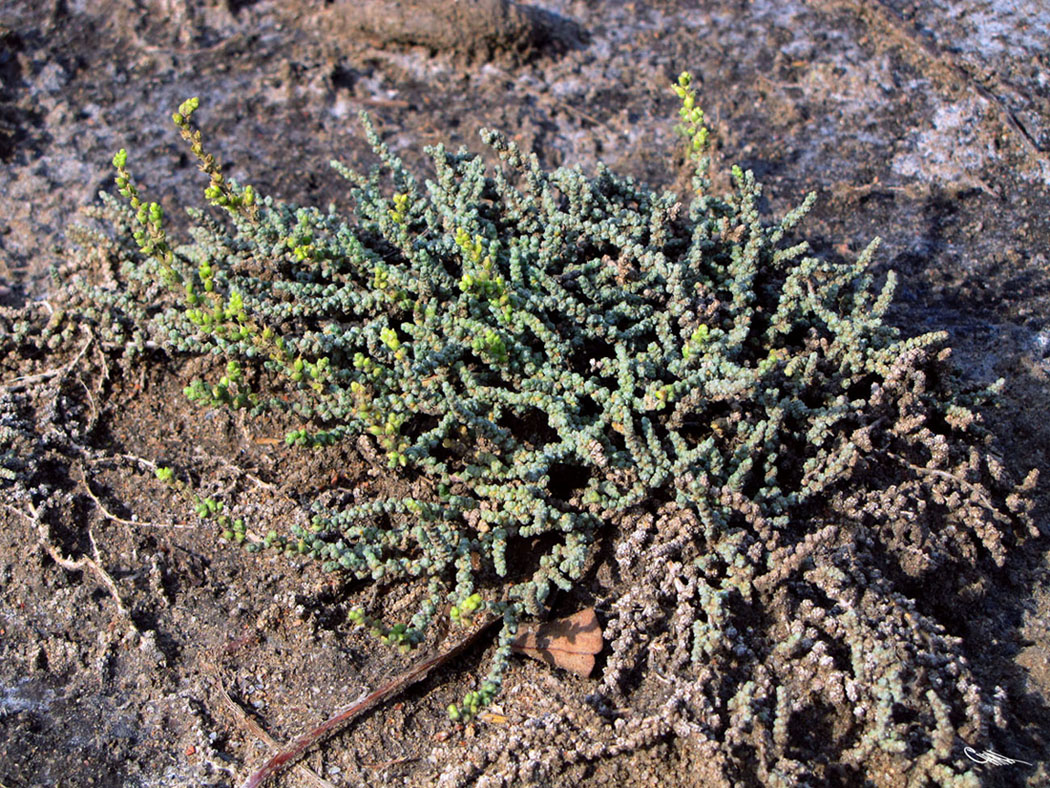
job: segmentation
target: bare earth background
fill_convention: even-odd
[[[718,137],[718,158],[752,168],[765,184],[769,212],[781,213],[814,189],[821,198],[803,232],[821,253],[852,255],[877,234],[885,239],[878,262],[902,277],[893,320],[911,333],[947,329],[959,363],[976,381],[1008,380],[1002,408],[989,415],[1005,463],[1018,480],[1033,466],[1050,480],[1050,323],[1045,319],[1050,298],[1050,11],[1043,0],[739,0],[733,2],[537,0],[532,30],[489,40],[467,27],[417,26],[416,41],[392,41],[397,21],[360,32],[355,7],[382,5],[318,0],[2,0],[0,21],[0,309],[46,298],[48,269],[62,264],[66,230],[112,181],[111,155],[124,146],[137,178],[176,223],[206,184],[170,124],[170,112],[186,97],[201,96],[198,122],[231,175],[277,197],[304,204],[346,204],[344,183],[326,164],[334,156],[364,170],[371,160],[355,115],[367,109],[391,149],[419,168],[428,143],[479,150],[478,128],[500,128],[550,166],[575,163],[590,171],[599,160],[657,186],[674,186],[683,162],[672,131],[676,100],[667,86],[681,70],[692,70]],[[38,528],[10,506],[0,510],[0,785],[159,786],[237,784],[268,752],[224,700],[224,689],[283,742],[410,664],[352,630],[345,611],[372,592],[279,557],[258,558],[220,543],[141,460],[194,468],[202,493],[261,500],[276,513],[297,516],[281,489],[304,491],[372,483],[351,451],[310,453],[261,440],[281,433],[218,413],[203,421],[179,394],[188,372],[146,368],[83,384],[111,462],[70,464],[68,528],[47,535],[60,558],[91,557],[114,581],[109,589],[90,568],[64,569],[40,545]],[[484,664],[485,643],[330,741],[303,761],[333,785],[499,783],[508,764],[556,758],[543,748],[505,753],[520,730],[570,718],[581,742],[603,721],[582,701],[594,683],[520,659],[509,670],[497,717],[451,737],[444,707],[462,696]],[[982,683],[1006,690],[1010,718],[988,741],[970,743],[1029,763],[984,768],[989,785],[1046,785],[1050,780],[1050,578],[1046,495],[1038,492],[1037,519],[1044,535],[1013,555],[986,595],[951,623]],[[668,742],[566,767],[555,784],[646,786],[697,784],[687,742]],[[46,373],[47,360],[3,375]],[[282,785],[317,784],[293,770]]]

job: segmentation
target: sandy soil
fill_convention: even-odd
[[[894,268],[902,278],[893,320],[911,332],[946,329],[964,373],[978,383],[1007,378],[1002,407],[989,414],[1002,461],[1018,480],[1033,466],[1050,479],[1048,406],[1050,257],[1050,14],[1038,0],[811,0],[609,2],[546,0],[533,18],[544,32],[476,42],[459,34],[418,44],[391,40],[386,27],[361,32],[343,2],[278,0],[6,0],[0,20],[0,329],[16,337],[18,315],[47,310],[48,270],[67,261],[67,230],[101,189],[112,190],[112,152],[126,146],[135,172],[176,222],[205,184],[170,125],[170,112],[187,96],[201,96],[199,120],[230,174],[284,200],[319,205],[345,202],[342,181],[326,164],[333,157],[366,168],[371,160],[355,114],[367,109],[389,146],[413,166],[425,167],[422,148],[440,142],[479,151],[478,128],[501,128],[548,165],[605,163],[657,186],[674,186],[683,163],[672,128],[676,101],[667,85],[684,68],[698,74],[704,104],[718,132],[718,158],[752,168],[766,185],[767,210],[779,214],[812,189],[821,197],[805,231],[820,253],[849,255],[881,235],[880,270]],[[22,400],[34,402],[34,423],[53,427],[29,470],[3,454],[0,459],[59,491],[62,507],[40,514],[0,488],[0,785],[158,786],[238,784],[271,750],[250,729],[254,721],[285,742],[412,663],[356,632],[345,612],[376,591],[333,579],[310,564],[249,555],[220,541],[179,493],[155,480],[151,463],[190,469],[196,490],[275,517],[303,517],[296,499],[379,482],[351,448],[306,452],[272,442],[280,427],[189,407],[180,394],[196,362],[116,368],[89,345],[54,358],[5,339],[0,408],[14,418]],[[302,760],[319,778],[292,770],[274,784],[319,785],[522,783],[644,786],[702,784],[700,757],[681,736],[577,761],[530,734],[558,718],[557,747],[569,748],[612,729],[583,700],[597,683],[523,659],[513,665],[495,718],[452,732],[443,709],[473,684],[490,643],[479,646],[359,721]],[[976,676],[1006,694],[1006,719],[973,746],[1025,762],[976,769],[988,785],[1045,785],[1050,777],[1050,579],[1046,496],[1036,491],[1036,518],[1044,536],[1028,541],[965,607],[954,609],[951,625]],[[563,605],[566,614],[616,593],[595,582]],[[625,714],[643,713],[648,697],[640,691]]]

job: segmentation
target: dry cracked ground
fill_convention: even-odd
[[[1002,462],[1018,480],[1032,467],[1050,479],[1050,325],[1045,317],[1050,298],[1050,11],[1042,0],[726,0],[722,2],[547,0],[522,8],[499,3],[353,3],[340,0],[5,0],[0,6],[0,305],[8,322],[18,309],[47,309],[49,271],[66,263],[67,231],[112,183],[111,155],[127,147],[138,176],[177,224],[203,180],[170,124],[171,111],[187,96],[201,96],[200,123],[229,174],[285,200],[319,206],[346,200],[331,157],[364,167],[371,161],[356,115],[368,111],[388,145],[413,167],[424,168],[423,146],[440,143],[479,151],[478,128],[500,128],[548,166],[606,164],[660,188],[680,184],[682,158],[672,126],[677,101],[668,86],[682,69],[696,73],[702,101],[717,132],[717,159],[751,168],[766,186],[766,211],[778,215],[813,190],[820,197],[805,232],[820,253],[850,255],[881,235],[878,270],[896,269],[901,281],[892,321],[912,332],[947,330],[963,373],[978,383],[1007,379],[1001,406],[988,415]],[[265,440],[266,428],[186,408],[179,391],[191,371],[146,367],[104,377],[103,362],[80,359],[92,371],[64,388],[80,388],[81,417],[93,424],[91,453],[53,470],[64,486],[66,512],[48,528],[8,497],[0,511],[0,786],[154,786],[239,784],[271,751],[254,726],[286,742],[411,664],[359,634],[346,618],[347,601],[373,593],[273,556],[260,560],[219,542],[185,502],[153,478],[148,464],[180,460],[208,494],[265,498],[275,516],[294,516],[295,503],[274,490],[314,491],[376,482],[349,455],[298,452]],[[442,710],[469,687],[484,664],[485,642],[311,751],[282,785],[463,784],[703,785],[706,773],[686,734],[615,747],[615,730],[584,701],[600,677],[585,679],[523,659],[513,663],[497,713],[465,730],[452,730]],[[1046,493],[1035,490],[1035,518],[1039,529],[949,622],[979,680],[1004,692],[1006,716],[982,739],[957,743],[1003,757],[971,768],[985,785],[1046,785],[1050,779],[1050,575]],[[4,396],[51,384],[66,372],[29,358],[24,369],[5,368]],[[897,785],[905,777],[872,766],[864,776],[870,785]],[[599,738],[610,744],[591,758],[573,757]]]

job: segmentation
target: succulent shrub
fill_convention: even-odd
[[[497,693],[518,619],[545,614],[555,589],[572,590],[611,523],[624,513],[669,505],[690,513],[692,527],[681,535],[704,554],[690,566],[697,618],[686,627],[691,661],[714,660],[739,644],[736,614],[799,569],[823,540],[852,527],[838,517],[848,501],[858,522],[881,511],[863,497],[903,478],[954,479],[958,459],[983,441],[973,399],[959,393],[947,366],[943,332],[905,338],[883,321],[896,283],[890,272],[878,288],[870,268],[876,242],[851,263],[818,258],[792,235],[814,198],[774,222],[759,214],[760,188],[751,172],[733,167],[729,193],[714,194],[708,174],[708,130],[686,74],[676,84],[694,175],[692,201],[648,189],[599,165],[593,176],[571,167],[549,172],[496,131],[481,134],[500,162],[491,169],[480,155],[429,148],[435,176],[421,184],[361,118],[381,166],[365,177],[333,163],[350,184],[353,215],[289,205],[225,178],[192,122],[198,100],[186,101],[173,118],[210,180],[204,197],[218,212],[192,209],[192,243],[176,246],[167,235],[161,208],[140,195],[123,150],[114,159],[121,198],[101,195],[116,236],[89,236],[119,260],[120,287],[92,291],[93,315],[132,350],[158,346],[171,354],[219,356],[226,364],[222,375],[187,382],[185,395],[202,406],[287,413],[298,425],[285,440],[305,446],[364,440],[419,493],[342,506],[314,504],[311,525],[260,536],[240,529],[237,541],[314,557],[328,569],[378,583],[415,579],[428,589],[416,613],[398,622],[361,609],[351,615],[394,645],[410,649],[436,617],[502,616],[504,624],[489,676],[452,716],[471,716]],[[901,547],[899,566],[913,577],[982,553],[1001,563],[1011,513],[966,492],[999,471],[974,454],[970,478],[958,478],[965,520],[955,524],[946,504],[901,539],[917,547],[918,558]]]

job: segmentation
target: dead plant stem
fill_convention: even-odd
[[[459,655],[468,648],[501,617],[491,616],[478,626],[476,630],[462,639],[449,649],[418,663],[412,668],[391,680],[364,698],[341,710],[317,727],[297,739],[290,745],[273,756],[243,784],[242,788],[258,788],[268,779],[297,758],[309,748],[370,708],[424,679],[433,669]]]

